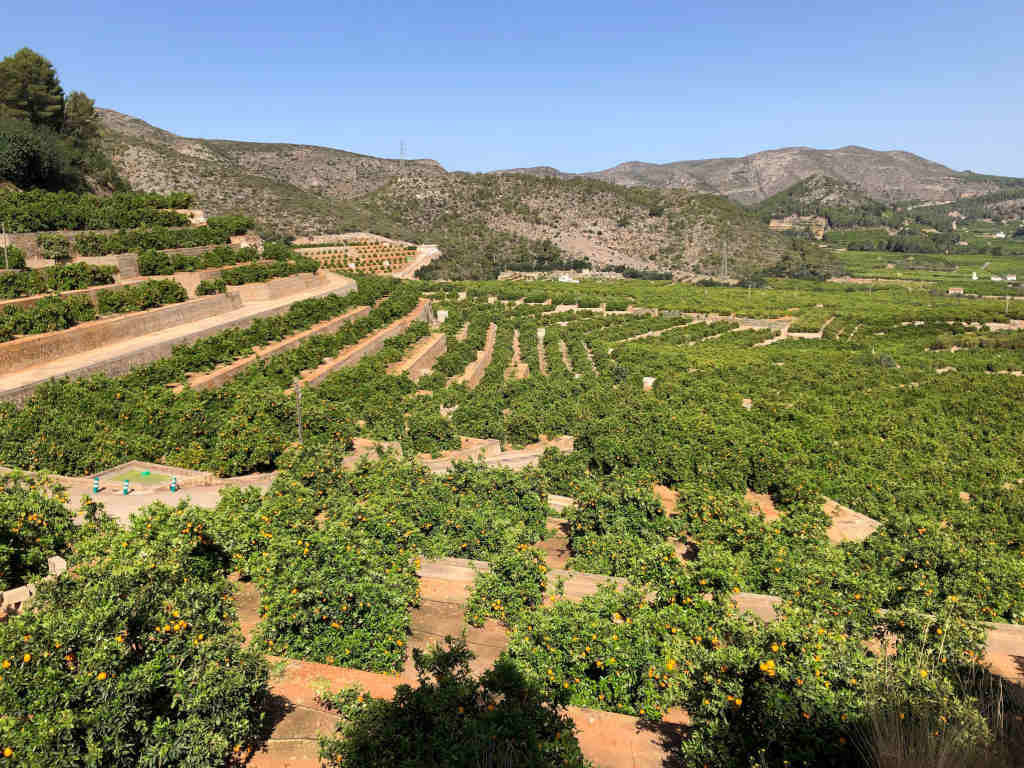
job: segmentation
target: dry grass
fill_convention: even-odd
[[[869,768],[1021,768],[1024,764],[1024,688],[1004,680],[977,666],[961,673],[955,684],[957,697],[971,699],[975,702],[976,720],[965,719],[956,724],[945,719],[943,712],[949,710],[938,703],[908,703],[906,693],[895,688],[879,691],[879,703],[870,710],[855,737],[865,763]]]

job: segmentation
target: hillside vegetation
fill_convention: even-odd
[[[677,190],[632,189],[595,180],[511,174],[449,173],[432,160],[389,160],[320,147],[182,138],[112,110],[99,110],[104,144],[116,167],[136,189],[155,192],[189,189],[208,213],[221,214],[242,210],[253,215],[263,234],[290,235],[361,231],[440,245],[445,256],[429,269],[430,277],[477,279],[494,277],[506,269],[541,269],[593,265],[718,274],[724,254],[735,277],[775,265],[788,246],[750,213],[725,199]]]
[[[100,149],[97,131],[97,119],[93,100],[80,90],[65,93],[53,64],[31,49],[24,48],[0,60],[0,187],[41,188],[52,190],[90,190],[107,192],[124,188],[124,183],[113,170],[109,159]]]
[[[792,215],[825,217],[831,227],[878,226],[893,223],[896,219],[892,207],[871,198],[860,188],[854,184],[820,174],[815,174],[764,200],[755,209],[766,223],[770,219]]]
[[[767,230],[753,214],[722,198],[679,191],[629,188],[587,179],[544,178],[515,174],[452,174],[442,177],[402,179],[362,200],[441,246],[447,258],[439,263],[434,277],[485,276],[491,258],[472,247],[487,229],[513,236],[512,253],[492,254],[496,267],[521,268],[522,255],[537,251],[529,243],[548,243],[570,261],[588,260],[596,266],[628,265],[635,268],[718,274],[723,254],[729,259],[731,275],[746,274],[776,263],[788,247],[783,239]]]

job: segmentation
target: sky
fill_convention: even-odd
[[[265,2],[106,2],[52,0],[46,4],[10,3],[0,14],[0,56],[27,45],[53,61],[66,91],[83,90],[100,106],[131,114],[165,130],[191,137],[313,144],[395,158],[404,140],[408,157],[432,157],[450,170],[478,171],[545,164],[574,172],[598,170],[626,161],[664,162],[745,154],[785,146],[832,148],[849,145],[910,151],[957,169],[1024,177],[1024,4],[1020,0],[859,3],[656,2],[492,1]]]

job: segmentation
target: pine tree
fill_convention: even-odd
[[[64,119],[64,93],[53,65],[45,58],[28,48],[24,48],[0,61],[0,115],[29,121],[36,126],[45,126],[60,132]]]
[[[98,135],[97,116],[94,106],[94,100],[88,97],[85,93],[78,91],[72,91],[67,99],[64,110],[63,134],[82,144],[88,143]]]

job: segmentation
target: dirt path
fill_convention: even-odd
[[[568,347],[564,340],[559,339],[559,345],[563,362],[566,368],[571,373],[575,372],[568,351]]]
[[[113,375],[168,356],[175,346],[190,343],[228,329],[248,327],[255,319],[283,314],[297,301],[339,293],[344,294],[356,289],[355,281],[324,270],[324,278],[314,287],[274,299],[246,302],[237,309],[154,332],[115,341],[99,348],[54,358],[42,363],[0,376],[0,400],[17,400],[28,396],[36,387],[51,379],[67,377],[77,378],[103,372]]]
[[[587,357],[591,367],[595,376],[599,376],[600,374],[594,361],[593,353],[589,345],[585,341],[583,345]]]
[[[615,344],[619,344],[646,338],[657,337],[669,331],[677,330],[695,324],[694,322],[690,322],[658,330],[651,331],[627,338],[614,342]]]
[[[509,365],[504,373],[504,377],[506,381],[512,378],[519,380],[529,377],[529,366],[522,362],[519,338],[519,329],[514,329],[512,344],[512,357]]]

